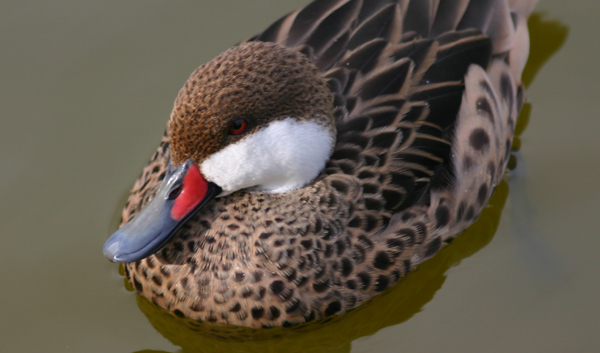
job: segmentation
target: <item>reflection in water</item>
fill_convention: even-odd
[[[424,263],[389,290],[378,296],[373,300],[339,317],[332,317],[311,323],[288,328],[253,329],[242,327],[201,323],[179,318],[159,308],[137,294],[138,305],[154,327],[165,337],[186,352],[306,352],[350,352],[352,340],[372,334],[383,328],[404,322],[420,311],[426,303],[430,301],[444,282],[446,271],[481,249],[491,241],[498,225],[504,204],[508,195],[508,183],[504,180],[498,186],[488,205],[474,224],[432,259]],[[531,54],[522,78],[527,87],[543,65],[565,42],[569,30],[559,22],[544,20],[540,14],[533,14],[529,21],[531,40]],[[517,233],[532,230],[527,224],[531,211],[527,207],[526,193],[518,183],[520,198],[512,198],[524,208],[512,207],[518,211],[516,224],[521,228]],[[529,120],[531,105],[525,104],[515,132],[514,152],[521,148],[518,135],[522,134]],[[144,350],[136,353],[150,353],[158,351]],[[127,288],[131,290],[129,283],[125,280]]]
[[[510,200],[511,216],[511,232],[520,239],[522,257],[528,265],[527,269],[532,272],[538,286],[542,290],[555,283],[564,275],[563,265],[557,262],[556,251],[547,246],[548,242],[542,240],[547,237],[534,226],[535,212],[527,195],[526,182],[527,167],[522,155],[519,151],[521,144],[520,136],[524,131],[529,122],[532,106],[527,102],[523,108],[517,123],[513,145],[513,161],[518,167],[511,172],[510,187],[512,191]],[[531,45],[530,56],[522,78],[524,85],[529,86],[540,69],[547,60],[564,45],[568,34],[568,28],[557,21],[544,21],[541,14],[536,13],[531,16],[529,20],[530,39]]]
[[[522,76],[522,81],[527,88],[530,85],[537,74],[546,61],[557,52],[564,44],[567,38],[569,32],[568,27],[556,20],[544,20],[544,13],[533,13],[528,20],[528,25],[530,37],[530,53],[528,61]],[[518,130],[516,134],[520,134]]]

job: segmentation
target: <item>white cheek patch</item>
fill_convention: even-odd
[[[314,122],[301,122],[291,118],[287,118],[280,121],[276,121],[239,141],[226,147],[212,155],[203,162],[200,169],[206,179],[219,185],[223,190],[222,196],[241,189],[253,187],[257,189],[277,193],[285,192],[302,187],[314,179],[324,167],[333,149],[334,139],[326,128]]]

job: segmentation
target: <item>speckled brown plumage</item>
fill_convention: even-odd
[[[170,155],[177,164],[191,157],[196,163],[230,142],[223,132],[233,119],[248,118],[252,129],[259,129],[265,119],[274,120],[292,116],[319,121],[337,135],[334,152],[320,176],[304,188],[281,194],[240,191],[211,201],[181,229],[176,237],[155,254],[126,266],[126,275],[140,294],[177,315],[199,320],[254,327],[297,324],[352,309],[386,289],[439,250],[476,219],[505,171],[516,118],[524,97],[519,77],[527,56],[527,20],[533,1],[489,1],[485,3],[464,1],[337,1],[317,1],[281,19],[260,35],[228,51],[194,72],[179,94],[169,124],[169,133],[134,187],[123,214],[124,225],[151,199],[165,173]]]

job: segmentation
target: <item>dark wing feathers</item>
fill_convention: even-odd
[[[307,39],[305,44],[313,47],[317,56],[326,51],[328,47],[334,45],[337,38],[341,37],[345,33],[349,31],[357,16],[361,5],[360,1],[355,0],[348,2],[342,6],[336,9],[320,22],[315,29]]]
[[[394,4],[398,1],[392,0],[370,0],[366,1],[363,1],[363,4],[361,10],[357,19],[358,23],[362,23],[368,18],[378,11],[382,8],[389,4]]]
[[[456,29],[459,30],[473,28],[480,29],[483,33],[487,29],[491,20],[494,7],[492,3],[496,0],[479,0],[477,1],[471,1],[465,11],[463,15],[461,20]]]
[[[396,4],[388,4],[361,23],[359,25],[354,32],[351,39],[348,44],[348,50],[354,49],[361,45],[377,38],[382,38],[390,42],[395,42],[394,38],[399,36],[401,34],[400,27],[401,17],[398,5]]]
[[[462,33],[460,32],[441,36],[438,42],[440,45],[437,52],[435,60],[424,74],[421,80],[422,84],[445,82],[446,81],[462,81],[470,64],[476,64],[485,69],[488,65],[491,57],[492,49],[491,43],[488,37],[475,30],[468,30]]]
[[[406,87],[413,69],[414,65],[412,61],[406,58],[393,63],[382,70],[377,71],[372,75],[368,76],[361,84],[361,85],[351,92],[357,95],[364,101],[378,98],[382,95],[389,95],[396,94],[400,92],[406,92]]]
[[[379,60],[384,49],[388,46],[388,42],[382,38],[378,38],[365,43],[353,50],[349,50],[340,61],[340,65],[344,68],[364,73],[371,72],[375,67]]]
[[[409,4],[404,17],[403,30],[405,32],[415,32],[419,36],[425,38],[429,36],[431,25],[431,0],[420,0],[416,1],[411,1]]]
[[[350,37],[350,33],[351,32],[347,31],[335,39],[329,41],[324,47],[324,49],[320,53],[316,53],[315,63],[318,68],[323,71],[329,68],[335,64],[338,60],[341,55],[345,52],[346,45]]]
[[[450,141],[464,90],[464,77],[471,63],[487,68],[493,52],[498,52],[494,46],[502,46],[502,40],[493,42],[486,30],[493,36],[501,38],[506,32],[507,16],[491,16],[495,8],[488,3],[492,0],[470,1],[466,0],[318,0],[278,21],[253,40],[274,41],[301,51],[311,58],[327,79],[336,105],[337,142],[332,157],[325,170],[325,174],[345,173],[354,175],[363,182],[363,191],[372,204],[380,203],[388,215],[410,206],[432,187],[441,174],[448,173],[451,150]]]
[[[463,83],[459,81],[447,82],[422,86],[421,85],[420,89],[410,96],[410,100],[426,102],[429,108],[429,114],[425,120],[437,125],[443,130],[451,129],[453,125],[461,103],[462,94],[464,89]]]
[[[295,16],[294,21],[289,30],[283,44],[291,47],[295,47],[303,43],[305,39],[315,32],[315,30],[321,23],[325,19],[337,8],[345,5],[349,2],[356,2],[361,0],[339,1],[341,0],[321,0],[317,1],[314,1],[296,13],[291,16]],[[321,33],[325,36],[329,36],[329,33]]]
[[[445,32],[453,30],[456,28],[469,3],[469,0],[440,0],[432,27],[430,35],[434,38]]]

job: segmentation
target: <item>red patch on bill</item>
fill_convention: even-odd
[[[204,178],[197,167],[195,165],[191,165],[184,177],[181,193],[176,199],[171,211],[171,216],[174,220],[178,221],[194,209],[205,197],[208,189],[208,183]]]

